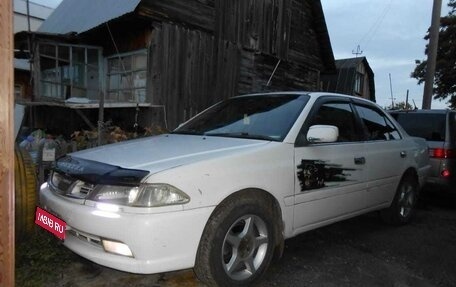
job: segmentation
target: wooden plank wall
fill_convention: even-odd
[[[316,69],[324,69],[323,64],[320,46],[314,25],[315,25],[312,12],[310,1],[294,0],[292,2],[292,14],[290,31],[291,35],[290,36],[291,38],[289,50],[289,59],[291,62],[304,63]]]
[[[167,113],[168,128],[174,128],[179,124],[215,102],[231,97],[237,93],[237,81],[239,66],[238,47],[227,41],[217,40],[211,35],[199,30],[192,30],[179,26],[165,23],[156,26],[152,36],[153,38],[150,48],[149,79],[151,96],[153,105],[165,105]]]
[[[137,10],[137,14],[159,22],[166,22],[196,30],[201,30],[210,34],[217,38],[237,44],[240,48],[274,56],[280,59],[305,64],[317,69],[324,69],[323,64],[320,44],[316,26],[318,20],[314,14],[317,5],[311,0],[171,0],[164,1],[152,0],[143,0]]]
[[[168,125],[171,129],[206,107],[218,101],[235,95],[254,92],[284,90],[319,90],[320,71],[324,69],[320,45],[315,27],[313,0],[170,0],[166,1],[144,0],[136,11],[139,15],[152,19],[154,26],[150,51],[148,98],[152,98],[152,104],[166,106]],[[281,62],[269,88],[266,84],[279,59]]]
[[[1,71],[0,84],[0,287],[7,287],[14,286],[14,258],[15,254],[14,235],[14,149],[13,143],[14,139],[13,135],[14,131],[13,110],[14,101],[13,84],[13,34],[12,1],[0,1],[0,67]]]
[[[264,53],[277,56],[282,59],[287,59],[288,54],[290,21],[291,11],[290,0],[233,0],[229,1],[216,1],[215,9],[216,21],[215,33],[216,37],[241,44],[243,48],[250,50],[260,51]]]
[[[180,23],[185,25],[194,29],[201,29],[205,31],[213,31],[215,22],[214,5],[214,1],[221,1],[219,0],[161,0],[163,1],[155,0],[143,0],[137,9],[139,15],[160,21]]]
[[[313,91],[318,90],[318,86],[320,74],[319,70],[310,67],[306,65],[301,65],[295,62],[281,61],[268,86],[266,86],[279,60],[276,57],[265,54],[259,54],[247,51],[243,51],[239,83],[239,93],[242,94],[256,92],[264,92],[290,90]]]

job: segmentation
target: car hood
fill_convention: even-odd
[[[167,134],[163,135],[138,139],[99,147],[73,153],[69,156],[76,158],[99,162],[128,169],[148,170],[151,174],[164,170],[187,164],[220,156],[225,156],[243,150],[250,149],[270,143],[269,141],[209,136],[182,135],[176,134]]]

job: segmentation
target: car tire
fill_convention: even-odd
[[[410,221],[415,211],[415,207],[418,199],[418,184],[416,180],[413,176],[407,175],[401,181],[396,191],[396,193],[392,203],[390,207],[381,211],[382,218],[386,223],[394,225],[404,225]]]
[[[269,266],[275,250],[277,229],[273,204],[266,198],[260,196],[256,193],[248,193],[226,199],[219,205],[209,219],[202,236],[197,253],[194,271],[199,280],[209,286],[248,286],[261,277]]]

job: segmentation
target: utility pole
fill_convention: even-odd
[[[424,88],[422,109],[431,109],[432,98],[433,94],[434,79],[438,46],[439,33],[440,23],[440,16],[441,12],[442,0],[434,0],[432,14],[432,20],[429,35],[428,57],[427,62]]]
[[[394,100],[395,98],[393,97],[392,82],[391,77],[391,73],[389,73],[389,77],[390,91],[391,99],[392,103],[391,105],[391,109],[394,109]]]
[[[405,109],[408,110],[408,106],[409,106],[408,102],[409,98],[409,90],[408,88],[406,94]]]

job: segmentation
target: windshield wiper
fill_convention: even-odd
[[[171,134],[176,134],[193,135],[203,135],[203,133],[192,130],[184,130],[180,131],[172,131]]]
[[[244,132],[238,132],[236,133],[206,133],[203,135],[208,136],[213,136],[232,137],[238,138],[255,139],[272,141],[276,141],[278,140],[274,138],[269,136],[263,135],[251,134]]]

